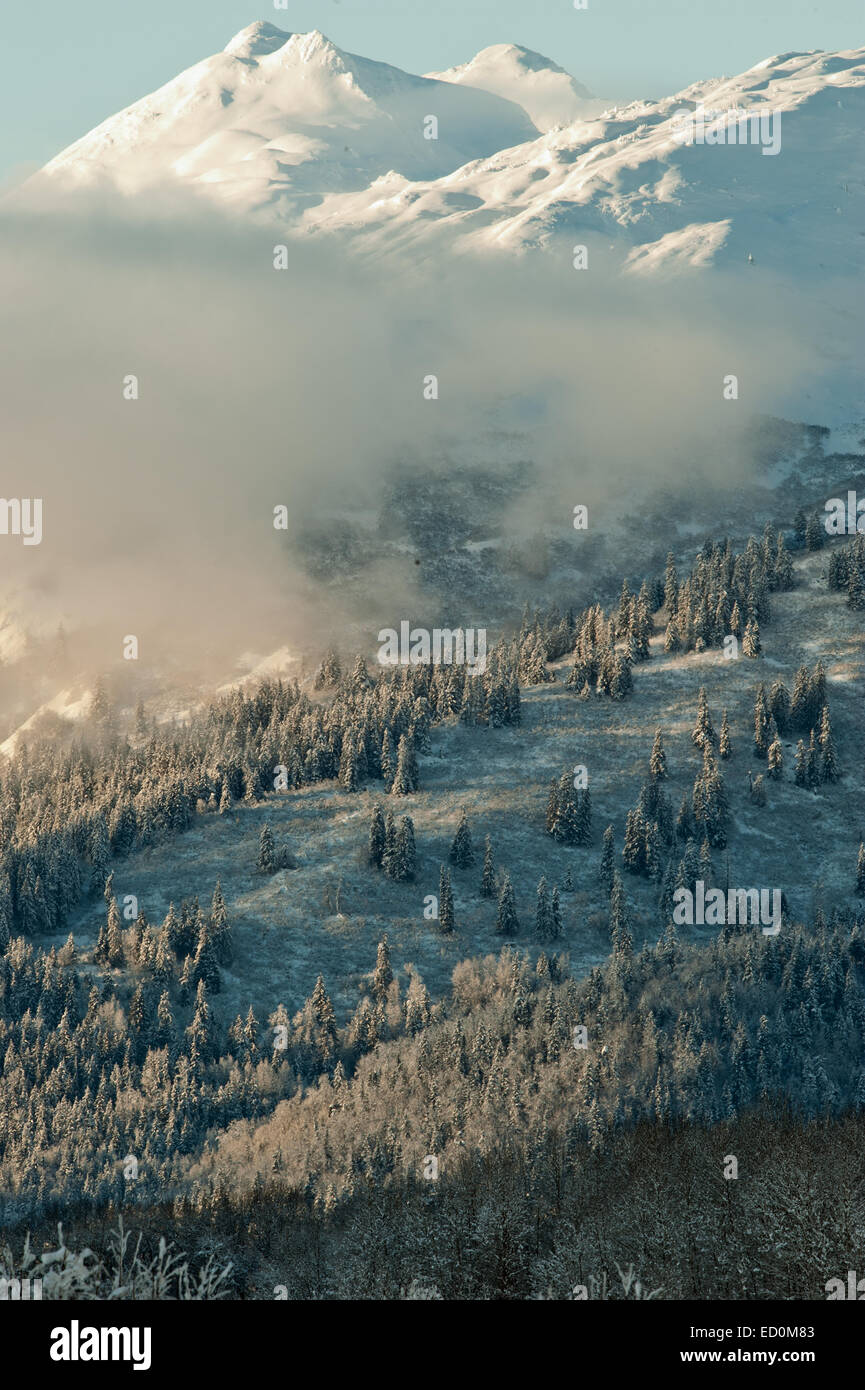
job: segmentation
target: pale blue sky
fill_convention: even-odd
[[[575,11],[572,0],[291,0],[284,11],[262,0],[150,0],[135,5],[108,0],[50,0],[46,3],[5,6],[2,24],[5,61],[0,99],[0,181],[44,161],[111,114],[161,85],[186,67],[220,49],[240,28],[261,17],[295,33],[318,28],[342,48],[418,72],[441,69],[467,60],[482,46],[515,41],[553,58],[598,95],[615,99],[668,94],[702,77],[737,73],[767,55],[790,50],[850,48],[865,43],[864,0],[612,0],[589,0],[587,11]]]

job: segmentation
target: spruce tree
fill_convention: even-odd
[[[727,760],[732,756],[732,751],[727,710],[726,707],[723,711],[719,742],[719,757],[723,760]]]
[[[405,735],[400,738],[398,749],[397,767],[391,788],[391,795],[398,796],[409,795],[417,791],[419,784],[419,777],[417,761],[412,740]]]
[[[125,964],[121,923],[116,898],[112,898],[108,912],[106,935],[107,963],[113,968],[118,968]]]
[[[625,698],[631,691],[633,687],[633,681],[630,663],[618,654],[614,660],[609,692],[612,699],[617,701]]]
[[[207,1002],[207,992],[201,979],[196,991],[195,1004],[195,1012],[192,1017],[192,1022],[186,1030],[186,1035],[189,1039],[189,1055],[194,1063],[201,1062],[209,1062],[216,1052],[216,1028],[210,1006]]]
[[[613,885],[611,890],[609,919],[612,950],[615,957],[626,959],[632,955],[632,940],[628,908],[623,883],[618,871],[614,869]]]
[[[450,863],[459,868],[467,868],[474,864],[475,857],[465,809],[463,808],[456,833],[450,849]]]
[[[833,783],[839,780],[839,772],[830,723],[828,704],[824,704],[821,716],[819,743],[821,754],[820,779],[823,783]]]
[[[809,725],[818,727],[823,709],[827,702],[826,681],[825,670],[822,660],[818,659],[815,665],[813,674],[810,681],[809,694],[810,703],[809,710]]]
[[[667,769],[666,755],[663,747],[661,730],[659,727],[655,733],[652,751],[650,757],[650,777],[657,782],[666,780],[668,774]]]
[[[645,841],[646,835],[643,817],[638,808],[627,812],[626,825],[622,855],[624,866],[632,873],[641,873],[645,865]]]
[[[723,778],[715,762],[710,749],[705,749],[704,754],[704,764],[702,776],[703,788],[704,827],[713,848],[725,848],[727,841],[727,827],[729,816],[729,810]]]
[[[381,808],[376,804],[372,810],[370,820],[368,848],[368,863],[372,866],[381,867],[382,863],[385,845],[385,823]]]
[[[709,711],[707,693],[705,687],[701,685],[698,695],[698,710],[694,729],[692,733],[692,743],[701,750],[707,746],[711,747],[714,742],[714,731]]]
[[[193,963],[191,954],[187,954],[184,959],[179,981],[179,1000],[182,1006],[186,1007],[190,1000],[193,976]]]
[[[795,757],[794,784],[799,787],[804,787],[808,785],[808,755],[803,740],[798,739]]]
[[[145,1041],[147,1022],[143,985],[139,982],[132,996],[129,1005],[127,1019],[130,1032],[140,1041]]]
[[[259,839],[259,845],[257,867],[260,872],[272,874],[276,871],[276,862],[273,835],[269,823],[265,822],[262,826]]]
[[[808,787],[812,790],[816,790],[820,782],[820,761],[816,733],[812,727],[810,734],[806,768],[806,780]]]
[[[521,697],[516,675],[512,675],[507,691],[507,723],[513,726],[519,726],[521,722]]]
[[[480,891],[480,895],[485,898],[490,899],[496,896],[497,892],[493,853],[489,834],[485,840],[485,849],[483,869]]]
[[[571,845],[577,844],[581,826],[577,814],[577,797],[570,774],[566,773],[561,776],[558,789],[557,813],[553,831],[554,838],[560,843]]]
[[[786,546],[784,534],[778,533],[775,561],[775,588],[785,591],[792,588],[794,582],[792,561]]]
[[[382,737],[380,761],[382,776],[386,790],[389,791],[394,776],[395,768],[389,730],[386,726]]]
[[[604,832],[602,853],[599,868],[599,878],[607,894],[611,891],[615,866],[615,853],[614,830],[612,825],[608,825]]]
[[[790,714],[789,718],[790,726],[798,731],[805,732],[810,726],[810,711],[811,703],[810,688],[811,684],[810,677],[807,667],[801,665],[796,673],[790,707]]]
[[[107,823],[104,814],[99,814],[95,821],[90,839],[90,860],[92,867],[91,883],[90,888],[93,895],[104,894],[107,880],[109,876],[110,842]]]
[[[329,996],[325,988],[323,977],[319,974],[309,1004],[317,1035],[317,1048],[323,1061],[327,1062],[333,1054],[337,1039],[337,1032],[333,1007]]]
[[[550,906],[550,912],[552,939],[557,940],[563,936],[563,926],[561,914],[560,897],[558,886],[554,885],[552,892]]]
[[[780,739],[777,734],[769,747],[767,756],[768,760],[768,765],[767,774],[774,780],[780,780],[782,775],[783,763],[783,748]]]
[[[159,930],[156,947],[155,958],[153,968],[154,977],[159,983],[166,984],[170,982],[174,974],[174,964],[176,956],[170,944],[168,935],[163,927]]]
[[[440,868],[439,895],[439,924],[441,932],[448,935],[453,933],[455,925],[453,899],[450,872],[443,864]]]
[[[848,605],[854,611],[865,611],[865,587],[863,583],[859,565],[855,562],[850,565],[847,587]]]
[[[382,868],[387,877],[393,877],[396,867],[397,831],[393,812],[388,810],[385,819],[385,836],[382,857]]]
[[[209,924],[206,918],[202,918],[192,969],[192,981],[196,985],[202,980],[208,993],[213,994],[220,992],[221,985],[220,974]]]
[[[491,685],[487,702],[487,716],[490,727],[495,728],[502,728],[508,721],[507,693],[504,684],[500,681],[494,681]]]
[[[363,656],[358,654],[355,659],[348,681],[349,690],[355,694],[363,693],[371,683]]]
[[[807,551],[812,552],[822,549],[826,538],[825,526],[821,522],[819,516],[816,512],[807,520],[805,534],[805,547]]]
[[[217,880],[211,902],[210,917],[211,937],[217,962],[221,965],[228,966],[232,964],[233,956],[233,945],[230,925],[224,897],[219,879]]]
[[[776,725],[779,734],[783,735],[788,731],[790,723],[790,696],[784,683],[779,679],[773,683],[769,698],[769,708]]]
[[[591,797],[590,791],[588,787],[576,794],[576,806],[574,818],[574,834],[573,843],[581,846],[588,844],[591,838],[592,820]]]
[[[154,1046],[159,1047],[167,1047],[171,1049],[175,1045],[176,1037],[174,1021],[169,993],[165,990],[161,993],[157,1009],[157,1019],[154,1037]]]
[[[343,790],[353,792],[357,790],[359,783],[357,764],[357,756],[352,732],[348,732],[343,741],[338,776],[339,783]]]
[[[378,944],[376,964],[373,975],[372,988],[374,997],[381,1002],[385,1000],[394,977],[391,966],[387,933]]]
[[[755,658],[759,656],[762,650],[758,620],[752,618],[746,625],[742,646],[743,654],[749,658]]]
[[[505,871],[499,894],[496,928],[497,934],[510,937],[517,935],[519,928],[519,924],[516,909],[514,891],[511,883],[509,874]]]
[[[543,876],[538,884],[535,925],[535,939],[541,942],[547,942],[552,939],[552,923],[549,896],[546,880]]]
[[[399,827],[396,833],[395,845],[391,865],[391,875],[396,881],[403,882],[414,881],[416,866],[416,846],[413,822],[410,816],[406,815],[401,817]]]
[[[768,702],[764,685],[762,681],[757,687],[754,716],[754,747],[755,755],[759,758],[765,758],[768,753],[770,717]]]

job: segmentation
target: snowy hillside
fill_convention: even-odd
[[[587,242],[599,237],[630,270],[656,272],[748,261],[807,279],[861,268],[865,251],[865,198],[860,151],[861,132],[865,123],[865,50],[840,54],[785,55],[765,61],[738,78],[697,84],[661,102],[637,103],[547,134],[433,181],[413,182],[391,176],[372,188],[312,209],[306,223],[337,230],[347,225],[384,243],[399,232],[400,243],[445,241],[461,250],[519,250],[550,245],[558,234]],[[702,104],[706,112],[736,109],[766,114],[779,113],[780,150],[772,156],[759,145],[687,143],[687,114]]]

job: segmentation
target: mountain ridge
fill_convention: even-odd
[[[491,66],[564,80],[570,92],[586,91],[552,61],[516,45],[493,45],[459,67],[423,77],[344,52],[318,31],[298,36],[260,20],[230,40],[224,51],[194,66],[66,148],[13,196],[99,184],[131,194],[160,183],[187,189],[245,218],[277,215],[287,231],[351,237],[372,253],[520,254],[533,249],[556,249],[561,239],[602,248],[626,274],[674,274],[746,262],[803,283],[865,268],[865,184],[857,174],[859,133],[865,121],[865,49],[775,54],[733,77],[702,79],[661,100],[635,100],[540,131],[518,103],[465,82]],[[718,148],[717,126],[731,109],[778,118],[778,148]],[[683,141],[683,122],[701,107],[706,110],[708,138]]]

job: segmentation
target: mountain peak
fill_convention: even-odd
[[[232,56],[243,58],[251,58],[265,56],[284,46],[293,37],[291,33],[284,31],[267,21],[260,20],[251,24],[235,35],[225,47],[224,52]]]
[[[240,31],[221,52],[206,58],[81,138],[47,165],[44,173],[66,177],[79,185],[107,180],[128,193],[159,182],[183,181],[199,190],[258,208],[279,200],[298,208],[319,205],[326,196],[360,192],[390,169],[409,179],[439,178],[470,162],[538,137],[523,107],[472,85],[436,84],[392,66],[343,51],[319,30],[293,34],[261,19]],[[441,139],[427,139],[424,126],[431,109],[442,124]]]
[[[322,32],[316,29],[306,33],[296,33],[282,30],[267,21],[259,20],[243,29],[228,43],[223,51],[230,56],[242,59],[267,58],[278,52],[285,51],[286,56],[306,62],[323,56],[329,58],[343,58],[342,52]]]
[[[323,54],[336,54],[342,56],[340,50],[320,30],[313,30],[304,34],[292,34],[287,45],[296,50],[299,56],[306,61]]]
[[[521,105],[538,129],[544,131],[597,113],[595,108],[602,109],[605,104],[593,100],[591,93],[564,69],[547,57],[517,44],[511,43],[494,45],[481,49],[470,61],[441,72],[427,73],[428,77],[460,85],[476,87]]]
[[[566,70],[550,59],[534,51],[527,49],[521,45],[512,43],[492,45],[480,50],[461,70],[466,70],[475,66],[482,67],[492,62],[510,62],[527,71],[540,72],[547,71],[563,75]]]

